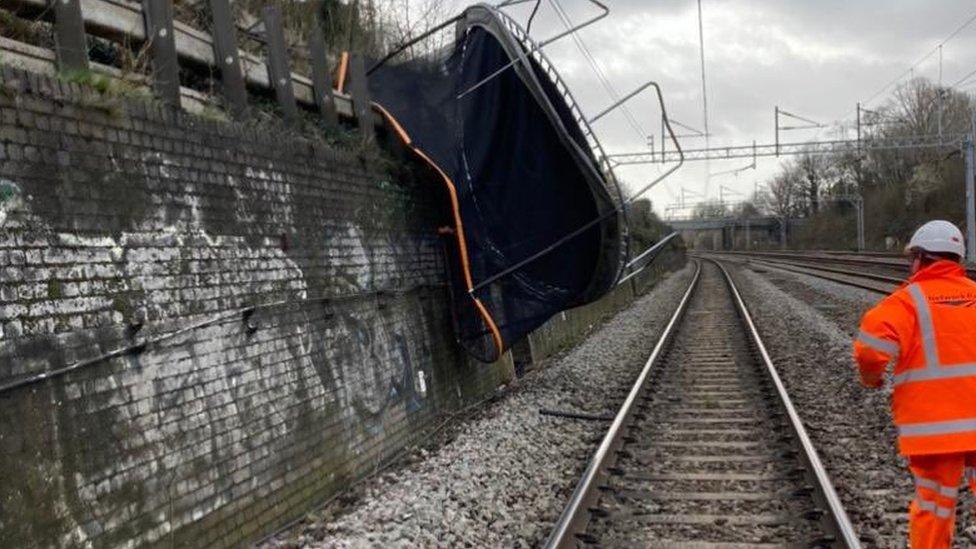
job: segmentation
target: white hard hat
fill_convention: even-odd
[[[908,250],[918,249],[933,253],[953,253],[961,258],[965,256],[965,247],[962,233],[954,224],[943,220],[934,220],[923,225],[915,232],[906,248]]]

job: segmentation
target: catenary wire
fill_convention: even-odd
[[[586,43],[578,33],[574,33],[572,37],[577,46],[603,87],[615,102],[620,100],[620,94],[610,81],[602,67],[593,55]],[[621,109],[630,125],[640,137],[642,141],[647,139],[648,133],[636,118],[632,111],[624,104]],[[572,28],[573,23],[558,0],[550,0],[551,5],[559,18],[567,28]],[[666,180],[662,185],[672,199],[676,196],[674,191]]]

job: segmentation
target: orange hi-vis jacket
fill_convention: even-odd
[[[854,354],[863,380],[880,380],[889,362],[894,362],[892,406],[894,421],[898,429],[900,452],[904,455],[935,454],[976,451],[976,283],[968,278],[962,265],[949,261],[937,261],[915,273],[902,287],[865,314],[854,347]]]

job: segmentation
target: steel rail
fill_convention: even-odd
[[[764,260],[752,260],[765,266],[814,277],[848,286],[871,291],[883,295],[887,295],[896,290],[899,284],[886,281],[878,281],[873,277],[851,271],[845,271],[821,267],[815,267],[794,263]]]
[[[758,261],[769,264],[784,265],[801,267],[824,272],[853,276],[860,278],[892,284],[897,286],[905,282],[904,277],[897,277],[862,271],[854,271],[846,269],[816,265],[803,261],[795,261],[780,259],[753,259],[749,258],[753,261]]]
[[[851,252],[844,253],[836,252],[831,253],[825,252],[755,251],[729,251],[720,253],[731,255],[757,257],[764,257],[813,262],[827,262],[836,264],[853,266],[854,265],[906,271],[909,265],[905,256],[888,256],[864,255]]]
[[[709,259],[722,271],[742,319],[772,381],[803,451],[803,457],[808,466],[808,471],[813,475],[816,482],[816,495],[827,508],[828,512],[827,517],[837,538],[845,547],[859,549],[861,545],[855,530],[844,508],[796,409],[760,336],[757,328],[730,274],[720,261]]]
[[[613,465],[615,458],[615,450],[619,447],[626,427],[631,421],[631,416],[640,397],[647,389],[647,381],[655,364],[674,335],[701,277],[702,271],[701,263],[696,260],[696,271],[692,280],[644,366],[616,415],[609,429],[591,458],[587,467],[573,494],[545,544],[547,548],[575,547],[577,534],[585,531],[589,519],[588,508],[598,497],[598,486],[605,477],[607,468]]]
[[[857,252],[833,250],[811,250],[809,251],[724,251],[719,253],[728,255],[776,257],[801,261],[815,262],[828,262],[845,265],[857,265],[897,270],[904,272],[909,268],[909,262],[905,254],[901,254],[886,252]],[[969,277],[976,280],[976,267],[968,263],[964,266]]]
[[[833,282],[874,292],[883,295],[888,295],[901,284],[904,280],[872,273],[858,272],[821,266],[803,262],[784,260],[767,259],[762,257],[736,254],[731,256],[724,254],[715,254],[723,261],[730,261],[738,263],[748,262],[793,273],[801,274]]]

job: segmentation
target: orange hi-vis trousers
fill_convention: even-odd
[[[911,503],[909,509],[910,531],[910,549],[951,549],[955,522],[956,506],[961,478],[964,473],[971,490],[976,492],[976,452],[961,453],[921,455],[908,456],[910,469],[914,476],[915,486],[915,498]]]

